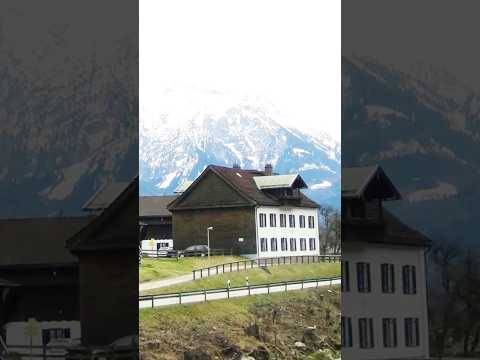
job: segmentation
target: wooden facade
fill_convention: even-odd
[[[139,198],[139,218],[140,226],[144,229],[141,234],[142,240],[159,239],[173,239],[172,218],[172,213],[167,208],[168,204],[175,200],[177,196],[143,196]]]
[[[174,232],[174,247],[177,249],[184,249],[191,245],[202,245],[207,244],[207,238],[206,229],[212,225],[215,230],[210,232],[210,247],[213,249],[222,249],[230,251],[234,254],[251,254],[256,253],[255,208],[251,207],[241,207],[243,208],[209,209],[205,209],[201,211],[189,210],[180,211],[175,213],[173,226]],[[240,237],[244,240],[242,242],[238,241]]]
[[[97,217],[86,227],[68,241],[68,247],[73,254],[78,257],[80,272],[80,316],[82,328],[82,345],[106,345],[122,337],[138,334],[138,246],[139,242],[138,229],[138,179],[133,182]]]

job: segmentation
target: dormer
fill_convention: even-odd
[[[400,200],[402,197],[391,181],[386,175],[380,166],[372,166],[368,167],[342,168],[342,220],[347,222],[364,223],[370,222],[381,223],[383,219],[382,208],[382,201]]]
[[[253,179],[258,189],[280,200],[289,201],[301,200],[301,189],[308,188],[305,182],[299,174],[291,174],[289,175],[255,176]]]

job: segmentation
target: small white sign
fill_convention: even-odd
[[[244,238],[243,237],[239,237],[241,238],[238,238],[239,243],[240,242],[244,242]]]

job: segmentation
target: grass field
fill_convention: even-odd
[[[234,299],[187,305],[178,305],[162,308],[140,310],[140,347],[143,359],[175,359],[182,358],[186,352],[203,353],[213,358],[234,358],[236,354],[250,355],[256,358],[265,358],[254,356],[260,352],[269,352],[270,358],[309,359],[328,359],[324,357],[310,357],[320,349],[334,349],[338,355],[340,336],[340,295],[338,286],[330,289],[316,289],[287,293],[279,293],[268,295],[260,295]],[[306,349],[296,349],[294,345],[297,340],[306,343]],[[305,336],[305,330],[309,327],[314,327],[312,334]]]
[[[184,275],[192,272],[192,270],[225,263],[232,262],[245,259],[235,256],[212,256],[209,261],[207,257],[189,257],[177,259],[150,259],[146,258],[142,260],[139,273],[139,281],[144,282],[154,280],[159,280]]]
[[[257,268],[244,271],[228,273],[213,276],[188,282],[170,286],[150,291],[142,292],[142,295],[175,292],[180,292],[207,289],[226,287],[227,280],[231,280],[231,287],[246,285],[246,276],[248,276],[250,285],[282,281],[309,279],[323,277],[340,276],[340,263],[314,263],[312,264],[284,265],[269,267],[265,270]]]

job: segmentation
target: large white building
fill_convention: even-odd
[[[429,349],[425,257],[425,251],[431,242],[421,234],[402,223],[383,207],[382,201],[398,200],[402,197],[379,166],[342,169],[342,176],[342,359],[347,360],[378,359],[428,359]]]
[[[183,249],[191,245],[207,244],[207,233],[209,237],[211,248],[222,249],[246,256],[262,258],[319,255],[318,205],[300,191],[308,186],[299,174],[278,175],[272,172],[272,167],[267,165],[264,170],[248,170],[237,167],[228,167],[209,165],[193,182],[188,184],[183,191],[167,208],[173,213],[173,235],[175,249]],[[208,227],[213,229],[208,232]]]

